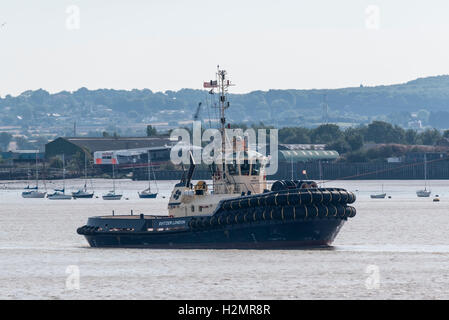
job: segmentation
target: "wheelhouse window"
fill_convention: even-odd
[[[246,158],[241,165],[240,170],[241,168],[241,175],[249,175],[250,169],[250,165],[248,160]]]
[[[229,174],[234,175],[237,173],[237,168],[236,163],[234,160],[232,164],[227,164],[227,166]]]
[[[258,176],[260,171],[261,164],[259,160],[256,160],[256,161],[252,163],[251,175],[253,175]]]

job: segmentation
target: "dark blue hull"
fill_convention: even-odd
[[[94,194],[93,193],[91,194],[86,194],[80,195],[72,194],[72,197],[76,199],[89,199],[93,198]]]
[[[191,230],[160,232],[96,232],[91,235],[84,235],[91,247],[106,247],[176,249],[287,249],[302,248],[306,246],[330,246],[346,220],[338,219],[318,219],[303,221],[268,221],[249,223],[197,231]]]
[[[139,198],[144,199],[152,199],[156,198],[158,194],[157,193],[149,194],[143,194],[139,193]]]
[[[220,201],[213,214],[181,217],[152,216],[141,214],[137,216],[102,216],[89,218],[85,226],[78,228],[77,232],[85,237],[91,247],[104,247],[178,249],[291,249],[312,246],[330,246],[346,220],[355,216],[356,209],[346,204],[356,201],[353,194],[342,189],[332,188],[321,189],[299,189],[275,191],[256,195],[243,196]]]

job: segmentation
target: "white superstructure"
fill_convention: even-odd
[[[225,128],[226,122],[225,115],[225,111],[229,106],[227,99],[227,95],[228,89],[231,85],[230,81],[226,79],[226,71],[218,69],[216,81],[205,82],[204,86],[207,88],[218,89],[219,93],[220,109],[220,128],[222,140],[221,149],[224,155],[226,150],[232,150],[231,154],[227,154],[226,157],[216,157],[220,159],[231,158],[211,165],[212,181],[212,185],[207,185],[205,181],[199,181],[196,185],[192,185],[191,180],[195,166],[193,157],[190,153],[190,167],[181,180],[175,187],[172,192],[168,206],[169,214],[176,217],[199,215],[211,215],[221,200],[236,197],[243,195],[256,194],[264,192],[267,188],[265,169],[267,158],[261,154],[255,151],[248,150],[247,145],[244,139],[234,139],[230,142],[225,135]]]

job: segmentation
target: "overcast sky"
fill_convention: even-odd
[[[177,90],[183,88],[201,88],[202,81],[213,78],[217,63],[226,69],[237,86],[233,88],[232,92],[247,92],[255,90],[328,88],[399,83],[422,77],[449,73],[449,0],[416,1],[412,0],[308,0],[228,0],[224,1],[204,0],[129,0],[125,1],[103,0],[1,0],[0,5],[0,24],[6,23],[0,30],[0,96],[16,95],[26,90],[42,88],[51,92],[81,88],[150,89],[154,91]]]

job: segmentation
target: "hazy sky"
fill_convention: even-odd
[[[449,0],[370,0],[307,0],[228,0],[224,1],[204,0],[129,0],[125,1],[103,0],[1,0],[0,5],[0,24],[7,22],[0,30],[0,95],[16,95],[26,90],[42,88],[52,92],[64,90],[72,91],[81,88],[150,89],[155,91],[176,90],[182,88],[201,88],[202,81],[212,79],[217,64],[226,69],[237,86],[233,88],[232,92],[244,92],[274,88],[287,89],[334,88],[351,86],[399,83],[419,77],[449,73]]]

